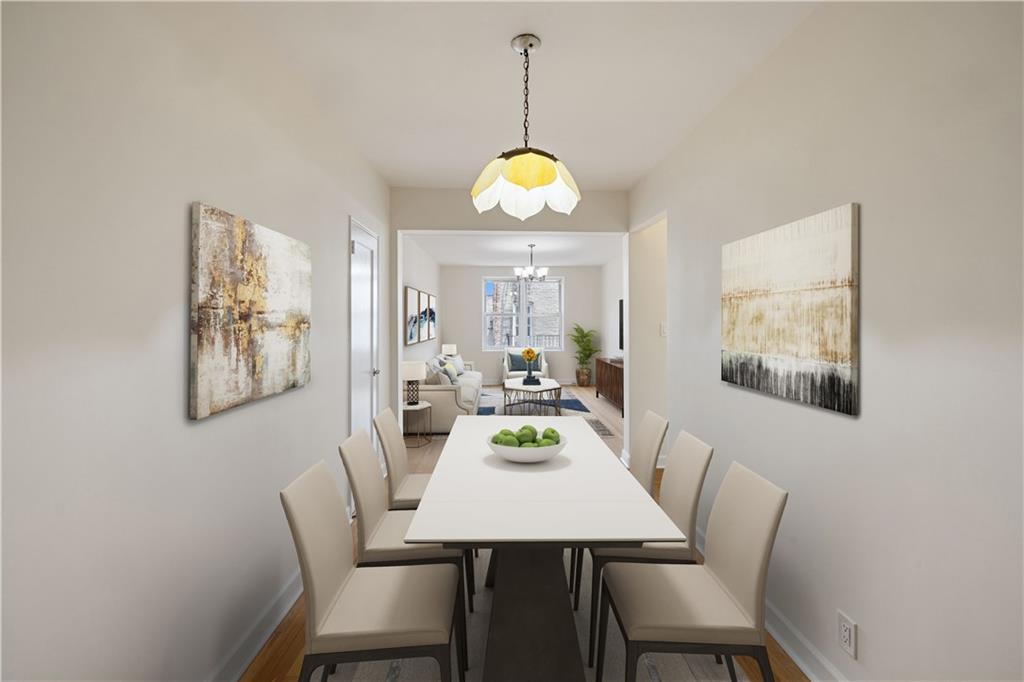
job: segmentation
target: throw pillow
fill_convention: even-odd
[[[458,374],[454,365],[450,361],[443,366],[443,370],[450,380],[452,384],[458,384]]]
[[[465,365],[464,361],[460,355],[456,355],[448,358],[450,363],[455,366],[456,371],[458,375],[462,375],[465,371]]]
[[[526,362],[519,353],[511,352],[507,354],[509,371],[527,371],[527,366]]]

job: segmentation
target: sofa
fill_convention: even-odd
[[[521,354],[524,348],[506,348],[503,354],[502,368],[503,376],[503,380],[525,377],[527,373],[526,369],[518,370],[510,369],[510,353],[521,359]],[[546,358],[546,354],[541,350],[537,350],[540,357],[539,369],[537,360],[533,360],[533,376],[548,377],[548,363]]]
[[[451,359],[439,354],[427,360],[427,377],[419,389],[421,399],[431,403],[431,424],[433,433],[449,433],[457,417],[461,415],[477,415],[483,376],[481,372],[476,371],[472,362],[465,362],[463,372],[457,376],[455,382],[451,382],[441,367]]]

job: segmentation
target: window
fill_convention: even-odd
[[[508,347],[530,346],[536,348],[559,351],[563,349],[563,277],[549,277],[545,280],[537,282],[519,281],[514,278],[485,278],[483,285],[483,350],[500,351]]]

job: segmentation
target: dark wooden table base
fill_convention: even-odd
[[[582,658],[580,653],[563,561],[563,549],[559,547],[545,548],[506,548],[493,550],[487,578],[488,585],[493,583],[494,591],[483,675],[484,682],[524,682],[528,680],[557,680],[561,682],[583,682],[585,678]]]

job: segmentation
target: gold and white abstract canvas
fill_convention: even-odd
[[[859,212],[857,204],[848,204],[722,246],[721,338],[721,379],[726,382],[848,414],[859,413]]]
[[[190,419],[200,419],[236,406],[306,384],[310,378],[311,257],[309,245],[212,206],[194,202],[192,214],[191,314],[190,321]]]

